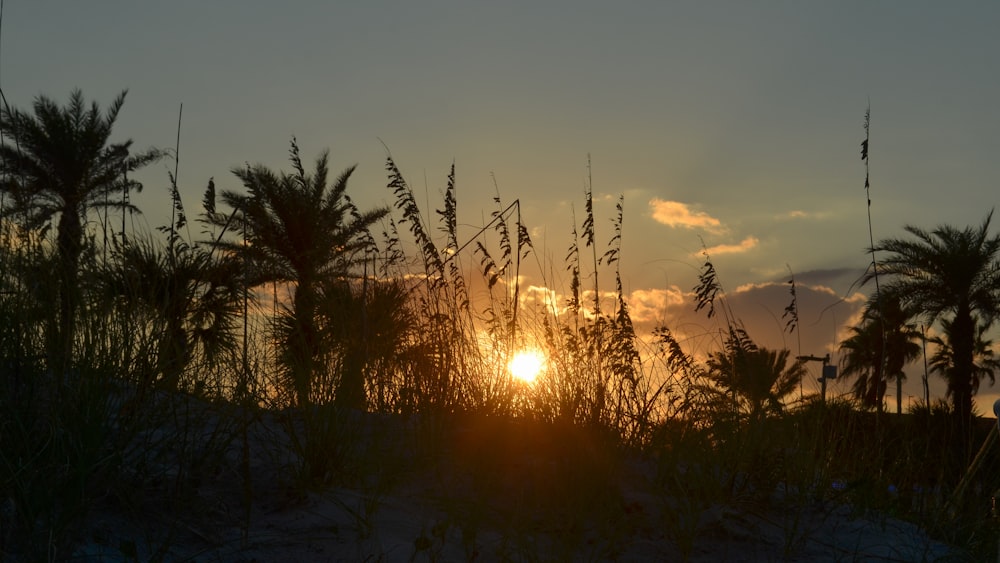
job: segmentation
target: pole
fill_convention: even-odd
[[[896,381],[897,385],[896,384],[897,390],[897,414],[901,414],[902,404],[902,377],[897,375]]]
[[[822,362],[823,367],[820,378],[818,378],[821,384],[821,400],[824,405],[826,401],[827,378],[827,367],[830,361],[830,355],[829,353],[822,357],[814,356],[796,356],[796,359],[800,361],[815,361]]]
[[[825,405],[826,399],[827,381],[824,373],[820,378],[821,384],[821,399],[823,404]],[[825,361],[824,366],[825,368]]]

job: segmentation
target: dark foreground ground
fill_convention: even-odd
[[[213,446],[205,450],[204,470],[177,474],[169,447],[146,463],[161,464],[138,494],[128,499],[108,497],[88,514],[86,530],[74,541],[72,561],[202,561],[206,562],[393,561],[743,561],[748,562],[971,561],[962,550],[934,541],[912,524],[831,501],[805,502],[779,490],[765,497],[712,500],[700,496],[693,483],[704,482],[707,476],[693,467],[666,477],[652,459],[613,455],[578,430],[489,419],[450,419],[446,422],[354,415],[327,429],[326,451],[311,452],[320,459],[306,470],[288,430],[301,434],[305,423],[273,414],[239,415],[248,425],[226,425],[233,413],[199,405],[198,427],[184,431]],[[140,438],[156,444],[156,433],[177,432],[167,426]],[[663,479],[674,482],[673,491],[691,489],[681,495],[664,492]]]

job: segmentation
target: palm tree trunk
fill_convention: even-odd
[[[161,388],[172,390],[178,389],[180,380],[185,368],[190,361],[192,354],[187,332],[183,325],[183,318],[180,311],[171,311],[166,313],[167,317],[164,332],[161,338],[159,349],[159,365],[160,379],[158,383]]]
[[[82,224],[75,205],[65,205],[57,228],[57,246],[59,286],[59,310],[58,327],[55,332],[56,336],[50,341],[54,348],[49,350],[49,358],[57,377],[61,381],[68,371],[72,363],[76,308],[78,300],[77,275],[80,255],[82,250]]]
[[[315,298],[314,291],[310,283],[304,280],[300,280],[294,297],[293,324],[293,332],[290,336],[289,349],[289,366],[298,406],[307,407],[312,403],[310,399],[315,366],[315,359],[319,353],[318,332],[315,323]]]
[[[343,357],[339,384],[336,392],[335,401],[338,407],[365,411],[367,406],[364,384],[363,362],[359,350],[346,350]]]
[[[974,362],[975,322],[967,309],[963,308],[956,313],[952,328],[952,340],[954,368],[949,386],[951,390],[955,415],[958,420],[962,446],[963,444],[967,459],[971,454],[972,402],[972,376]]]

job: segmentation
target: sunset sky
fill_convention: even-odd
[[[818,356],[832,350],[863,301],[851,285],[871,260],[861,146],[865,108],[871,106],[871,213],[875,239],[903,236],[902,226],[977,225],[996,203],[1000,176],[1000,4],[992,2],[551,2],[422,2],[100,1],[6,1],[0,33],[0,88],[11,107],[27,108],[39,93],[64,102],[75,87],[104,107],[124,88],[130,90],[117,126],[117,139],[132,138],[138,147],[174,147],[181,103],[179,183],[190,215],[195,215],[209,177],[223,190],[241,187],[229,170],[250,161],[286,170],[289,139],[294,135],[308,160],[329,148],[334,171],[358,164],[348,192],[363,208],[392,203],[384,175],[385,144],[429,210],[439,207],[449,165],[456,164],[460,221],[470,233],[488,220],[496,188],[505,202],[518,199],[540,261],[561,277],[574,215],[582,221],[584,188],[592,174],[600,249],[613,235],[611,221],[619,194],[625,195],[622,271],[637,322],[662,321],[688,335],[712,332],[717,325],[694,310],[690,295],[707,246],[734,311],[762,344]],[[144,172],[145,192],[136,198],[150,230],[169,221],[167,172],[174,162],[164,160]],[[783,331],[789,267],[799,283],[801,343]],[[921,396],[921,372],[913,368],[903,396]],[[541,285],[538,263],[525,270],[525,285]],[[943,396],[943,386],[932,375],[932,395]],[[831,392],[844,392],[849,385],[837,382]]]

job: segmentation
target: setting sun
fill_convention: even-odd
[[[545,357],[543,353],[537,350],[522,350],[515,354],[508,364],[508,368],[511,374],[516,378],[529,383],[533,382],[543,369],[545,364]]]

